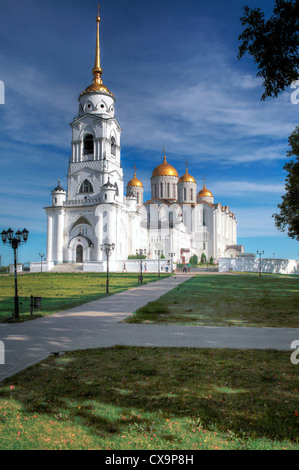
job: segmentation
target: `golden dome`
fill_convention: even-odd
[[[213,197],[213,194],[207,189],[205,184],[204,183],[204,187],[197,195],[197,197]]]
[[[166,155],[164,155],[164,161],[159,165],[155,168],[152,174],[152,177],[165,176],[173,176],[178,178],[178,174],[175,168],[166,161]]]
[[[143,187],[143,185],[141,181],[136,177],[136,173],[135,171],[134,175],[133,179],[132,179],[128,182],[127,187]]]
[[[191,183],[196,183],[196,181],[188,172],[188,168],[186,168],[186,173],[180,177],[178,182],[181,183],[186,183],[184,182]]]
[[[103,93],[108,94],[113,97],[114,96],[104,84],[96,81],[94,80],[92,84],[85,89],[81,94],[82,95],[88,93]]]

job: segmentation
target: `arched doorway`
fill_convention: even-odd
[[[83,263],[83,246],[79,244],[78,244],[76,248],[76,263]]]

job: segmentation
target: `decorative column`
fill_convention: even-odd
[[[64,210],[60,209],[57,215],[57,262],[62,264],[63,260],[63,245],[64,239],[63,241],[64,225]]]
[[[118,252],[118,244],[117,246],[118,241],[117,220],[115,207],[111,206],[109,211],[108,212],[108,222],[107,233],[108,243],[110,243],[113,241],[116,245],[116,249],[114,252],[114,259]]]
[[[53,238],[52,240],[53,234],[53,219],[51,215],[48,215],[47,220],[47,261],[52,261],[53,255]]]
[[[102,261],[103,259],[103,253],[100,249],[100,246],[103,242],[103,213],[101,212],[97,213],[96,211],[97,222],[96,220],[95,226],[95,230],[94,235],[95,233],[94,250],[94,260],[97,261]]]

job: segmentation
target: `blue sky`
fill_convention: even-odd
[[[283,166],[288,148],[288,137],[298,123],[299,105],[291,104],[291,88],[277,98],[261,102],[262,82],[256,76],[256,66],[251,58],[237,59],[243,5],[261,7],[270,16],[275,1],[201,0],[102,0],[101,5],[101,61],[104,83],[116,96],[116,115],[123,129],[121,144],[125,184],[132,178],[134,162],[137,166],[137,175],[145,185],[145,197],[150,198],[150,179],[153,168],[162,161],[164,144],[168,161],[175,166],[180,175],[184,173],[187,158],[190,172],[196,179],[200,190],[205,180],[216,201],[229,206],[238,219],[238,242],[243,244],[248,252],[264,251],[267,257],[298,259],[299,244],[276,229],[272,217],[284,191],[285,174]],[[53,0],[49,2],[34,0],[0,0],[0,78],[5,84],[5,104],[0,105],[0,231],[9,227],[15,230],[26,227],[30,232],[28,243],[19,249],[19,261],[39,261],[39,253],[46,253],[46,215],[43,207],[51,205],[51,193],[59,178],[63,187],[67,187],[66,175],[71,146],[71,129],[69,125],[78,112],[78,96],[91,82],[94,59],[97,1],[85,0]],[[12,249],[1,244],[2,265],[12,263]]]

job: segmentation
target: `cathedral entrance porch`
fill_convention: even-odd
[[[92,260],[93,252],[93,244],[88,238],[83,235],[78,235],[71,240],[68,247],[67,262],[70,263],[78,263],[82,264],[86,261]]]

